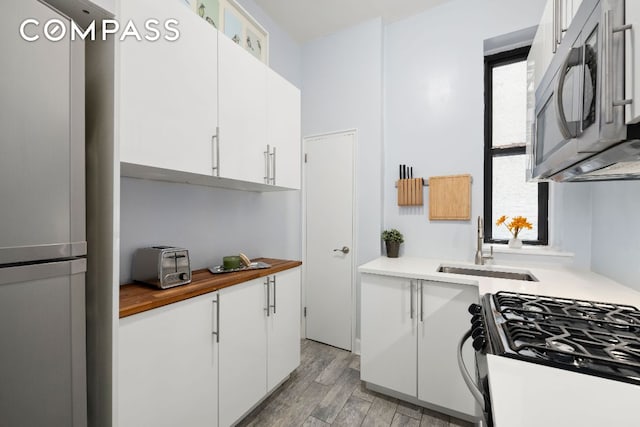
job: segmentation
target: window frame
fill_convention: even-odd
[[[509,241],[505,239],[494,239],[492,235],[493,227],[493,208],[492,204],[493,188],[493,159],[496,157],[526,154],[526,146],[492,147],[493,127],[493,89],[492,70],[497,67],[507,65],[526,60],[531,46],[527,46],[484,57],[484,97],[485,104],[484,127],[484,243],[505,244]],[[523,244],[530,245],[548,245],[549,223],[548,213],[549,195],[549,186],[547,182],[539,182],[538,187],[538,238],[534,240],[523,240]]]

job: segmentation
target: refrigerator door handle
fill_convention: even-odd
[[[87,268],[86,259],[82,258],[43,263],[29,264],[24,265],[0,268],[0,285],[45,279],[50,278],[66,276],[85,273]]]

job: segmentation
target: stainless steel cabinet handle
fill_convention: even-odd
[[[271,176],[271,184],[275,185],[276,183],[276,147],[273,147],[273,150],[271,154],[272,159]]]
[[[471,335],[471,330],[469,330],[463,337],[460,341],[458,347],[457,357],[459,369],[467,386],[475,399],[478,403],[483,412],[485,412],[485,400],[483,395],[480,389],[476,384],[469,373],[465,365],[463,357],[463,347],[465,343]]]
[[[213,176],[220,177],[220,154],[219,149],[220,133],[219,126],[216,129],[216,134],[212,136],[211,140],[212,148],[212,166]]]
[[[424,308],[423,310],[424,302],[424,294],[423,292],[424,284],[422,280],[420,282],[420,321],[423,322],[424,320]]]
[[[604,88],[604,94],[603,99],[605,111],[605,122],[609,124],[614,122],[614,107],[627,105],[632,103],[632,99],[615,100],[614,85],[613,42],[614,33],[626,31],[632,29],[632,25],[629,24],[618,27],[614,27],[613,14],[612,10],[607,10],[604,15],[603,32]]]
[[[270,315],[270,282],[268,277],[267,276],[265,284],[266,288],[266,304],[264,309],[268,318]]]
[[[220,326],[220,304],[219,300],[220,296],[218,295],[217,299],[212,301],[213,305],[216,306],[216,316],[215,314],[216,321],[215,330],[211,334],[216,336],[216,340],[217,344],[219,342],[220,332],[219,330]]]
[[[414,317],[414,299],[413,284],[413,280],[410,280],[410,319],[413,319]]]
[[[333,249],[333,252],[342,252],[344,254],[348,254],[350,251],[349,247],[345,246],[341,247],[343,248],[337,249]]]
[[[276,312],[277,298],[277,293],[276,289],[277,289],[276,277],[274,276],[272,280],[273,288],[273,305],[271,306],[273,309],[273,313],[275,316]]]
[[[270,178],[270,148],[268,144],[265,152],[264,150],[265,169],[264,182],[265,184],[269,184]]]
[[[551,27],[553,34],[553,45],[551,49],[555,54],[558,50],[558,45],[560,44],[558,41],[558,21],[560,21],[560,12],[559,10],[561,6],[560,4],[560,0],[553,0],[553,20],[551,23]]]

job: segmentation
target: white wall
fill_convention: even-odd
[[[597,272],[610,277],[617,281],[640,291],[640,182],[602,182],[591,184],[593,188],[592,213],[593,217],[592,232],[592,269]]]
[[[160,244],[167,244],[185,247],[190,250],[192,268],[199,269],[222,263],[222,256],[244,252],[251,258],[262,256],[289,259],[301,259],[301,220],[300,191],[264,194],[178,184],[123,178],[121,182],[121,213],[120,284],[131,282],[131,259],[136,248]],[[251,0],[240,0],[241,4],[266,28],[270,35],[270,67],[300,87],[300,46],[289,37]]]
[[[382,170],[382,38],[383,28],[381,19],[375,19],[331,35],[314,40],[304,45],[302,55],[302,127],[304,136],[357,128],[357,156],[356,175],[357,199],[356,203],[357,229],[357,264],[361,264],[380,256],[380,235],[382,220],[382,193],[381,188]],[[356,300],[359,305],[359,283],[358,279]]]
[[[545,1],[486,0],[482,1],[456,0],[386,27],[385,48],[385,129],[384,228],[399,228],[406,237],[400,254],[458,260],[472,260],[475,252],[476,217],[483,214],[484,74],[483,64],[484,40],[533,26],[538,24]],[[415,177],[470,173],[473,177],[472,194],[472,221],[428,221],[428,204],[423,208],[397,207],[395,182],[398,178],[398,167],[400,163],[414,166]],[[562,243],[570,250],[581,251],[576,257],[587,266],[590,255],[582,246],[590,240],[578,226],[565,218],[564,211],[570,212],[581,205],[588,205],[589,192],[564,188],[557,191],[551,203],[555,224],[560,228],[553,243],[558,246]],[[425,187],[425,199],[429,191]]]

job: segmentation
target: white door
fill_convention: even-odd
[[[305,290],[306,310],[306,337],[310,339],[348,350],[352,349],[353,295],[353,243],[354,167],[355,131],[305,139],[305,201],[306,223]]]
[[[216,293],[202,296],[121,319],[119,330],[119,423],[120,427],[159,426],[171,427],[181,425],[209,427],[217,425],[217,388],[218,357],[213,333]]]
[[[463,380],[456,361],[458,341],[470,328],[467,309],[470,304],[479,302],[478,288],[474,286],[438,282],[420,281],[421,290],[418,295],[420,310],[418,317],[418,399],[472,416],[476,416],[476,405]],[[466,366],[471,370],[475,365],[474,352],[470,345],[466,345],[463,354]],[[470,373],[475,377],[475,372]]]
[[[402,278],[363,274],[361,292],[361,380],[415,397],[417,393],[417,327],[418,306],[417,301],[417,280]]]
[[[152,42],[137,41],[133,36],[118,44],[120,56],[119,76],[120,80],[120,151],[121,161],[130,163],[208,175],[212,174],[213,139],[218,125],[217,31],[180,2],[172,0],[129,0],[120,2],[120,23],[132,19],[140,30],[144,27],[144,21],[152,17],[162,21],[170,18],[179,20],[180,38],[175,41],[160,40]]]
[[[267,304],[265,279],[255,279],[255,280],[223,289],[219,291],[219,417],[220,427],[227,427],[236,421],[267,393],[267,349],[266,312]]]
[[[271,289],[270,296],[271,302],[270,315],[267,321],[268,325],[268,367],[267,376],[268,390],[270,391],[290,374],[300,363],[300,296],[301,274],[300,267],[282,272],[269,277]]]

